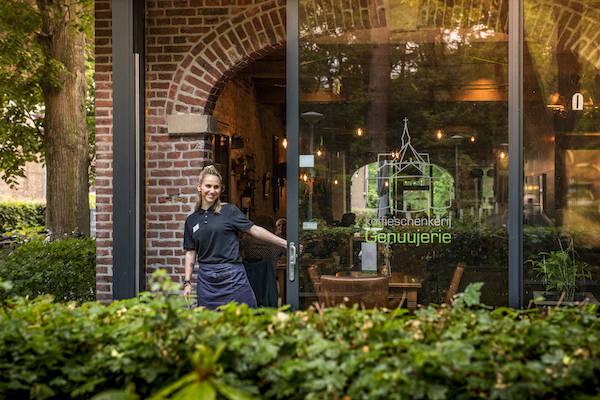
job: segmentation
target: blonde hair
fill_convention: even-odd
[[[217,169],[212,164],[204,167],[199,175],[199,181],[200,185],[201,185],[205,176],[210,175],[216,176],[219,180],[222,188],[223,186],[223,180],[221,175]],[[220,213],[223,204],[218,197],[212,207],[213,207],[215,213]],[[198,193],[198,198],[195,207],[195,212],[200,211],[202,204],[202,198],[200,190]]]

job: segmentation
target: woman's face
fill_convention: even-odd
[[[283,219],[278,219],[275,226],[276,228],[276,235],[286,238],[286,221]]]
[[[200,193],[202,200],[202,206],[210,206],[219,198],[221,191],[221,184],[220,180],[217,176],[213,175],[206,175],[202,181],[198,186],[198,190]]]

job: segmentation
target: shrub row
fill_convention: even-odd
[[[95,240],[89,237],[69,238],[52,241],[40,236],[35,236],[10,252],[6,251],[0,257],[0,279],[11,282],[12,288],[5,296],[17,295],[34,297],[45,294],[51,294],[58,302],[73,301],[82,302],[95,300],[95,267],[96,261]]]
[[[245,306],[227,305],[219,312],[188,308],[180,295],[170,296],[160,292],[142,294],[140,298],[116,302],[107,307],[94,302],[81,305],[54,303],[47,299],[28,300],[20,298],[4,303],[0,319],[0,397],[45,399],[88,398],[103,392],[97,398],[185,398],[213,398],[216,389],[229,398],[320,399],[459,399],[483,398],[506,399],[568,398],[596,398],[600,393],[600,322],[595,306],[573,309],[556,309],[546,313],[499,308],[492,310],[478,304],[478,288],[471,285],[452,307],[420,309],[413,316],[405,310],[361,310],[340,308],[291,312],[273,309],[250,310]],[[156,393],[166,385],[171,385],[166,392]]]
[[[22,228],[42,226],[45,224],[45,204],[41,203],[25,202],[4,202],[0,204],[0,235],[6,232]]]

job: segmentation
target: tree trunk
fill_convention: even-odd
[[[45,106],[44,139],[46,170],[46,228],[57,235],[78,231],[86,234],[90,233],[90,218],[88,194],[88,135],[86,119],[85,36],[78,28],[77,14],[81,11],[78,6],[67,1],[57,5],[53,0],[38,0],[38,6],[42,16],[42,31],[40,39],[47,65],[50,66],[53,60],[59,61],[63,67],[57,74],[59,85],[48,78],[42,88]]]

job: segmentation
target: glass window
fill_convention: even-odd
[[[330,305],[343,302],[374,306],[407,306],[413,309],[418,304],[441,303],[471,282],[484,282],[482,300],[489,305],[508,304],[507,223],[508,193],[508,141],[507,82],[508,59],[507,2],[475,0],[467,2],[409,1],[404,0],[347,2],[340,1],[302,0],[300,4],[300,237],[305,249],[300,262],[300,304],[304,307],[316,301]]]
[[[525,301],[545,296],[545,305],[556,301],[564,291],[567,295],[563,300],[573,300],[576,292],[582,292],[574,300],[587,297],[594,301],[599,297],[600,255],[600,62],[598,57],[600,22],[600,6],[598,2],[576,2],[563,0],[545,1],[525,0],[524,82],[524,219]]]

